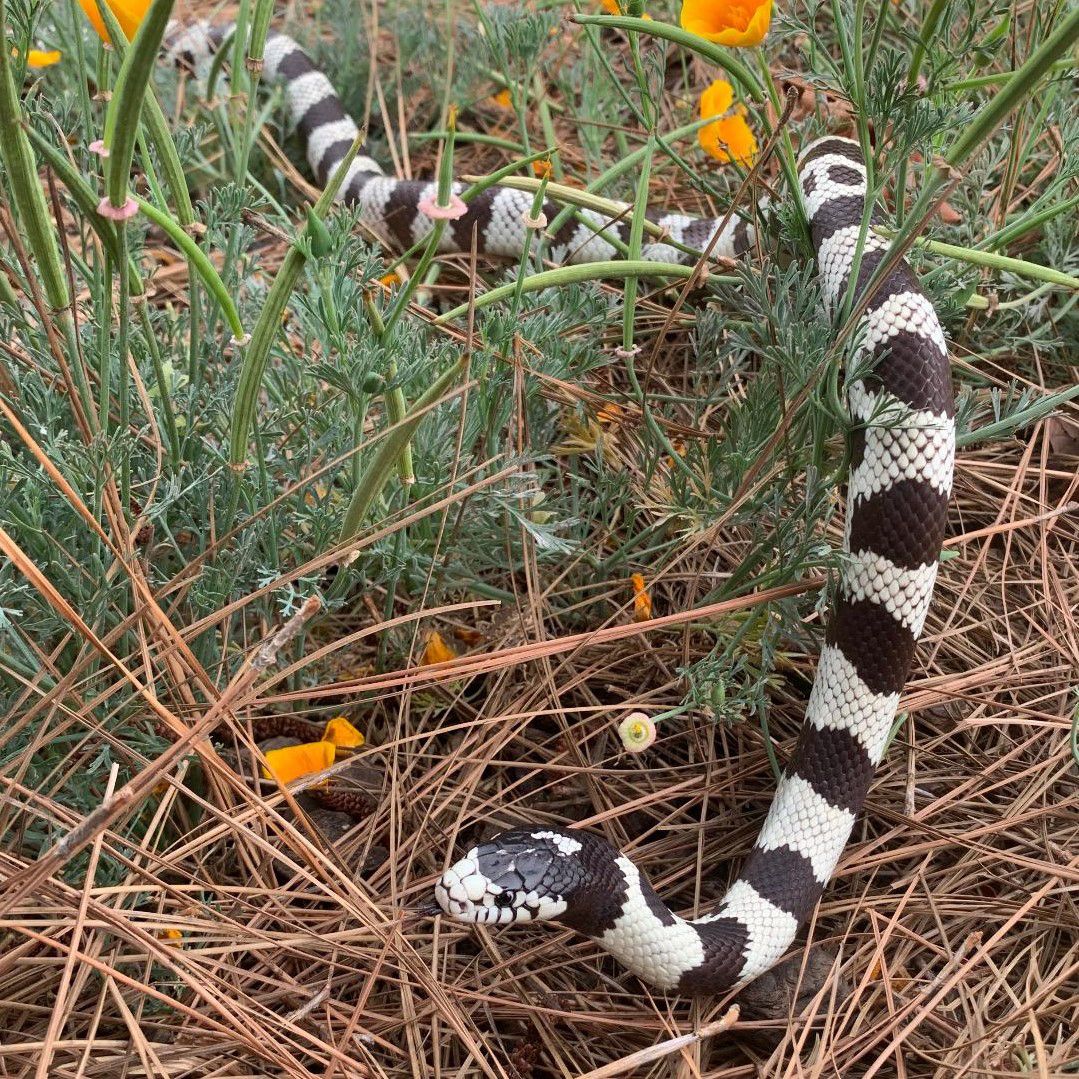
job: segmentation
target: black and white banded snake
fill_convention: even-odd
[[[715,912],[692,921],[678,917],[661,901],[632,861],[591,833],[570,828],[521,828],[495,835],[448,868],[434,888],[438,909],[457,921],[492,925],[552,918],[588,935],[656,989],[688,994],[717,994],[763,973],[785,954],[833,873],[883,753],[931,599],[951,491],[955,440],[949,354],[937,315],[906,262],[896,259],[863,310],[854,360],[869,373],[846,386],[853,426],[843,570],[800,737],[752,853]],[[797,166],[824,299],[833,311],[849,292],[858,297],[888,254],[888,242],[864,224],[867,175],[858,143],[826,136],[805,147]],[[290,37],[273,32],[265,45],[264,78],[281,84],[315,179],[324,186],[358,134],[330,82]],[[435,183],[392,179],[369,157],[357,157],[350,165],[337,197],[360,210],[362,220],[395,247],[409,248],[430,233]],[[443,233],[442,250],[519,257],[532,217],[532,195],[506,187],[493,187],[477,195]],[[669,263],[694,261],[685,248],[730,258],[742,254],[754,241],[753,225],[735,216],[726,223],[673,213],[654,219],[665,235],[642,246],[641,259]],[[620,257],[608,234],[625,243],[630,225],[586,209],[548,238],[546,253],[553,262],[587,262]],[[217,48],[231,28],[197,24],[170,31],[170,53],[195,61]]]

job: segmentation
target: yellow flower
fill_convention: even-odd
[[[269,750],[265,754],[267,765],[263,770],[264,778],[275,778],[280,784],[287,784],[297,779],[326,769],[334,763],[336,752],[335,744],[326,740]]]
[[[698,140],[703,149],[714,158],[722,162],[734,161],[747,166],[752,164],[758,149],[756,139],[745,118],[746,110],[740,104],[729,113],[733,100],[733,89],[725,80],[716,80],[701,94],[700,105],[701,118],[719,117],[700,129],[698,133]]]
[[[686,30],[710,41],[727,46],[755,46],[763,41],[768,31],[771,17],[772,0],[683,0],[680,19],[681,26]]]
[[[129,41],[134,37],[150,5],[150,0],[105,0],[108,6]],[[80,5],[103,41],[109,40],[106,28],[97,9],[96,0],[79,0]]]
[[[351,749],[362,747],[365,742],[364,735],[344,716],[337,716],[329,720],[326,725],[323,736],[323,740],[332,743],[336,748]]]
[[[491,101],[500,108],[507,109],[512,109],[512,98],[509,88],[504,88],[491,97]]]
[[[633,621],[638,622],[646,621],[652,618],[652,601],[650,595],[645,586],[644,578],[640,573],[635,573],[630,576],[634,592],[634,606]]]
[[[174,947],[182,947],[183,935],[181,931],[175,928],[167,928],[156,933],[157,938],[167,945]]]
[[[34,49],[30,49],[27,54],[27,66],[34,69],[38,69],[50,66],[60,61],[62,55],[59,50],[52,50],[46,51]],[[16,51],[12,50],[12,56],[17,55]]]
[[[433,631],[427,641],[421,660],[422,665],[430,665],[448,661],[456,658],[456,653],[453,648],[448,645],[437,631]]]

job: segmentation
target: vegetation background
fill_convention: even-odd
[[[325,1],[280,4],[273,23],[301,39],[369,131],[371,152],[399,176],[433,176],[449,103],[458,106],[454,171],[480,176],[549,149],[555,180],[582,187],[635,154],[602,195],[696,214],[749,213],[767,191],[784,207],[762,219],[757,251],[705,281],[594,280],[480,300],[542,268],[440,256],[394,316],[416,256],[399,264],[345,211],[336,211],[286,299],[239,470],[229,458],[245,352],[168,224],[181,218],[145,123],[135,149],[136,187],[168,220],[136,215],[103,244],[77,188],[101,192],[103,163],[92,151],[116,71],[74,3],[7,0],[5,27],[70,303],[60,310],[42,290],[43,253],[14,214],[8,173],[0,206],[0,511],[5,559],[0,568],[0,1075],[66,1077],[413,1076],[1062,1076],[1079,1071],[1076,802],[1079,280],[1079,126],[1073,49],[967,163],[924,234],[953,248],[912,252],[951,339],[961,440],[953,514],[936,597],[892,744],[853,840],[808,932],[825,960],[801,1015],[758,1018],[635,1065],[629,1055],[713,1022],[729,1004],[658,998],[585,941],[550,926],[498,934],[408,918],[450,856],[494,829],[524,820],[593,827],[632,854],[678,911],[703,911],[720,895],[752,841],[804,711],[841,535],[845,420],[838,388],[843,355],[811,275],[809,253],[776,156],[747,173],[704,156],[690,130],[663,150],[641,128],[642,108],[662,134],[690,125],[715,69],[687,50],[644,38],[636,71],[627,33],[567,21],[590,5]],[[825,130],[874,138],[882,202],[900,223],[933,164],[1075,8],[1064,2],[957,0],[809,4],[779,3],[766,45],[739,58],[769,73],[795,146]],[[212,86],[160,64],[152,81],[194,198],[195,236],[248,331],[264,312],[315,192],[276,92],[218,74]],[[346,817],[259,780],[258,721],[283,714],[319,723],[345,713],[367,738],[333,778],[356,812]],[[463,355],[468,373],[415,428],[411,485],[394,472],[351,534],[345,512],[374,469],[401,397],[409,408]],[[326,601],[263,672],[244,663],[315,595]],[[655,745],[629,754],[615,728],[631,707],[660,717]],[[60,63],[24,72],[27,44],[60,48]],[[186,2],[176,14],[230,19],[238,6]],[[763,145],[776,106],[749,103],[747,118]],[[631,366],[619,351],[628,327],[641,349]],[[662,1],[649,14],[676,24],[677,8]]]

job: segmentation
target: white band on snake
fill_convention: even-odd
[[[434,889],[439,909],[456,921],[489,924],[553,919],[588,935],[656,989],[691,994],[718,994],[765,971],[786,953],[835,870],[886,744],[932,595],[951,491],[954,456],[953,400],[947,347],[937,316],[905,261],[897,260],[870,297],[859,327],[858,370],[872,372],[846,387],[853,429],[843,568],[801,735],[747,864],[712,915],[686,921],[669,910],[630,860],[591,833],[573,829],[523,828],[493,836],[448,868]],[[857,299],[888,254],[888,242],[864,227],[866,172],[858,143],[827,136],[806,147],[799,161],[800,190],[811,227],[822,291],[833,311],[849,291]],[[266,44],[264,77],[282,86],[316,181],[324,185],[358,133],[331,84],[290,37],[273,33]],[[395,247],[410,247],[428,235],[434,223],[419,207],[436,192],[436,184],[390,179],[370,157],[352,161],[338,198],[359,208],[363,221]],[[504,186],[482,192],[444,232],[442,248],[515,258],[523,249],[533,197]],[[672,241],[645,244],[642,259],[666,262],[696,262],[683,248],[733,258],[753,243],[753,225],[734,216],[728,224],[670,213],[655,220]],[[630,226],[585,210],[548,240],[547,254],[557,262],[616,259]],[[218,46],[230,29],[202,24],[172,30],[168,44],[172,54],[196,60]],[[857,282],[848,281],[857,261]]]

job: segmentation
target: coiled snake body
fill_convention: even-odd
[[[885,747],[933,589],[951,489],[954,454],[953,399],[947,348],[935,311],[905,261],[896,260],[862,312],[854,359],[865,376],[848,383],[847,396],[854,429],[844,544],[846,557],[801,736],[747,864],[714,913],[692,921],[679,918],[661,901],[632,861],[595,836],[575,829],[533,828],[501,833],[471,851],[444,873],[434,890],[439,909],[457,921],[490,924],[556,919],[594,938],[631,970],[658,989],[699,994],[720,993],[769,969],[789,947],[835,869]],[[866,170],[858,143],[827,136],[807,146],[799,160],[799,178],[825,300],[834,311],[849,292],[857,300],[888,254],[888,242],[865,224]],[[273,33],[266,44],[264,77],[282,83],[312,171],[324,185],[358,133],[330,83],[291,38]],[[436,194],[436,184],[387,178],[374,160],[360,156],[350,165],[338,198],[359,207],[364,221],[396,246],[410,246],[428,235],[434,223],[422,207]],[[497,186],[482,192],[443,233],[442,248],[513,257],[523,249],[532,199],[524,192]],[[672,213],[656,220],[673,241],[645,244],[641,258],[666,262],[697,261],[680,247],[733,258],[754,242],[752,225],[735,217],[727,224]],[[607,235],[625,241],[629,226],[585,210],[551,237],[547,251],[553,261],[589,261],[619,257]],[[171,33],[170,51],[194,60],[213,50],[230,31],[198,24]]]

